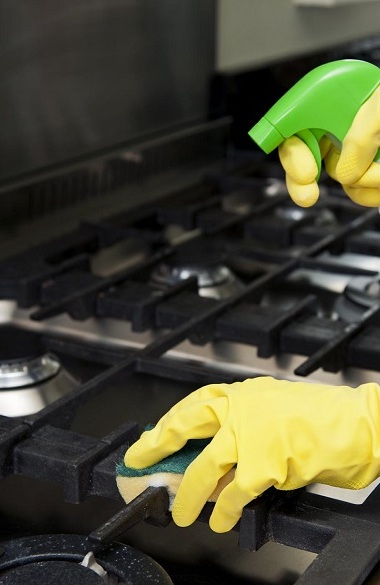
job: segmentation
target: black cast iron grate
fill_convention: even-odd
[[[162,359],[165,353],[187,339],[200,345],[214,339],[241,341],[256,346],[260,356],[267,357],[281,351],[284,343],[293,342],[295,352],[306,337],[301,330],[311,323],[321,331],[307,347],[307,358],[298,370],[298,374],[307,375],[319,366],[335,372],[362,353],[352,350],[379,330],[373,323],[380,310],[376,301],[357,322],[349,325],[316,318],[313,296],[307,296],[288,310],[278,313],[265,311],[258,301],[268,287],[281,285],[291,272],[302,266],[330,269],[316,256],[324,251],[335,252],[358,246],[357,239],[360,232],[378,229],[378,210],[354,210],[343,200],[333,198],[331,204],[337,208],[343,219],[339,227],[306,234],[307,244],[297,256],[284,249],[284,234],[281,230],[277,249],[266,251],[272,267],[266,271],[258,271],[242,290],[225,300],[209,301],[198,297],[193,278],[151,300],[145,278],[148,270],[164,259],[173,256],[184,243],[169,244],[162,235],[164,217],[195,229],[191,236],[194,240],[213,241],[213,245],[232,236],[232,243],[241,245],[258,231],[252,225],[284,203],[286,196],[262,197],[254,208],[242,213],[226,214],[222,204],[225,195],[222,187],[215,203],[215,182],[211,182],[205,196],[212,199],[204,205],[196,205],[190,210],[191,222],[175,197],[174,211],[145,209],[138,216],[83,226],[84,231],[38,248],[0,265],[0,295],[4,298],[15,298],[23,308],[46,303],[34,312],[33,319],[42,319],[65,312],[77,319],[108,314],[134,320],[136,329],[161,326],[157,339],[142,348],[126,352],[92,347],[46,335],[43,340],[49,348],[94,359],[95,355],[108,367],[75,390],[36,414],[20,419],[0,418],[0,470],[2,478],[16,473],[63,485],[65,501],[78,503],[92,495],[119,499],[115,483],[115,464],[125,451],[125,446],[138,438],[139,425],[131,420],[100,439],[74,432],[70,428],[75,413],[80,406],[106,390],[113,381],[148,374],[165,379],[187,381],[196,387],[216,380],[228,382],[245,378],[244,374],[220,372],[194,364]],[[360,585],[380,558],[380,508],[375,499],[376,492],[360,507],[328,502],[322,498],[301,492],[279,494],[270,491],[246,509],[238,527],[241,546],[255,550],[268,539],[320,553],[297,583],[302,584]],[[140,238],[151,246],[152,254],[135,265],[100,280],[90,269],[91,254],[99,248],[124,237]],[[110,532],[117,525],[118,532],[127,526],[127,519],[110,519]],[[177,301],[182,296],[190,306],[197,307],[189,314]],[[46,291],[55,284],[64,294],[60,299]],[[299,243],[300,232],[292,224],[290,241]],[[128,282],[133,282],[140,292],[133,298]],[[357,269],[354,274],[368,276],[369,271]],[[140,306],[137,318],[133,316],[136,301]],[[302,230],[309,230],[308,220],[303,219]],[[201,519],[206,519],[209,511],[206,507]],[[244,179],[245,188],[249,188],[249,179]],[[60,288],[61,278],[66,287]],[[261,258],[266,255],[262,247]],[[157,513],[153,507],[151,517]]]

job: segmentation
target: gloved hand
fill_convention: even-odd
[[[141,437],[125,454],[125,465],[137,468],[149,466],[181,448],[189,438],[214,438],[187,469],[176,496],[173,507],[173,519],[180,526],[187,526],[194,522],[220,478],[236,465],[235,478],[219,495],[210,519],[210,526],[216,533],[231,530],[241,516],[243,507],[271,486],[284,490],[295,489],[316,481],[342,487],[357,489],[367,486],[380,474],[380,387],[376,384],[365,384],[355,389],[344,386],[332,386],[276,380],[270,377],[261,377],[232,384],[215,384],[206,386],[194,392],[178,403],[161,419],[153,430],[143,433]]]
[[[352,124],[343,141],[341,152],[325,137],[320,142],[321,153],[328,174],[340,183],[347,194],[355,203],[370,207],[380,207],[380,164],[372,162],[380,145],[380,88],[378,88],[359,110]],[[319,195],[319,191],[316,179],[318,171],[314,158],[307,146],[298,137],[294,136],[283,142],[279,148],[279,155],[286,174],[286,181],[290,195],[295,203],[303,207],[309,207],[317,201]]]

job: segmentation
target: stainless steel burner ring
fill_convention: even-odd
[[[21,388],[41,383],[57,375],[61,367],[60,362],[53,354],[48,353],[27,361],[0,363],[0,389]]]

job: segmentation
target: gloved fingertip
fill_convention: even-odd
[[[182,527],[186,527],[192,524],[196,520],[196,516],[194,517],[189,513],[189,509],[182,505],[181,501],[178,500],[178,498],[175,498],[172,510],[172,516],[173,520],[177,526]]]
[[[380,189],[360,188],[353,188],[343,184],[343,189],[351,200],[355,203],[362,206],[375,208],[378,207],[380,208]]]
[[[151,465],[156,462],[153,459],[151,451],[149,449],[145,449],[143,444],[139,440],[130,447],[126,452],[124,456],[124,464],[128,467],[138,469],[142,469]]]
[[[240,516],[236,517],[232,516],[227,517],[213,512],[210,518],[209,523],[210,527],[214,532],[219,533],[223,533],[228,532],[233,529],[239,520]]]
[[[143,463],[145,462],[141,463],[141,459],[140,461],[138,454],[133,451],[131,453],[129,449],[125,454],[124,457],[124,463],[126,467],[128,467],[138,469],[146,467],[147,466]]]
[[[306,208],[312,207],[317,201],[318,200],[318,196],[313,196],[309,195],[305,196],[300,196],[298,195],[294,196],[290,195],[292,199],[299,207]]]
[[[319,197],[319,189],[316,183],[308,185],[303,185],[297,184],[293,181],[287,177],[287,181],[286,182],[289,194],[291,198],[295,204],[301,207],[306,208],[313,206],[317,201]]]
[[[296,136],[292,136],[280,145],[278,150],[280,161],[284,169],[287,176],[292,178],[290,179],[299,185],[307,185],[312,183],[315,181],[318,174],[318,167],[314,157],[305,143],[301,139]]]

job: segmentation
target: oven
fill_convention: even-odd
[[[132,148],[118,149],[21,184],[5,192],[5,200],[22,202],[30,220],[20,222],[11,237],[4,232],[0,266],[0,314],[1,344],[0,438],[1,468],[0,497],[0,583],[175,583],[351,585],[379,583],[376,569],[380,558],[380,489],[374,484],[359,493],[316,485],[289,493],[270,490],[246,507],[241,520],[232,532],[222,535],[212,533],[207,524],[211,504],[207,504],[196,524],[182,530],[171,522],[165,488],[149,488],[127,507],[119,497],[115,480],[115,466],[146,425],[155,422],[170,406],[195,389],[210,382],[230,382],[268,374],[283,379],[357,385],[367,381],[380,382],[380,219],[378,210],[357,207],[324,175],[321,180],[321,197],[315,208],[298,209],[289,201],[279,163],[259,153],[224,149],[232,121],[222,119]],[[68,192],[78,195],[75,206],[60,206]]]

